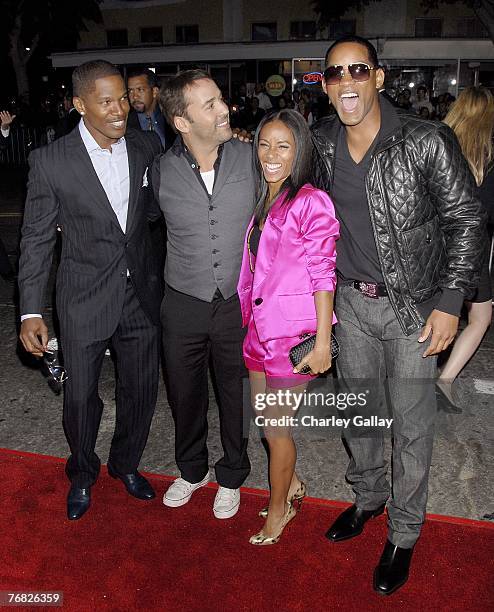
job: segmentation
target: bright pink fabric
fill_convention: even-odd
[[[339,236],[339,224],[335,217],[334,207],[328,195],[306,183],[300,190],[292,202],[287,205],[283,205],[284,197],[278,198],[269,211],[261,236],[257,257],[251,257],[254,267],[254,273],[250,271],[247,237],[253,224],[252,218],[247,231],[238,288],[244,326],[248,324],[252,315],[261,342],[279,338],[299,336],[304,333],[315,331],[317,324],[314,291],[334,291],[336,284],[336,241]],[[337,321],[333,313],[333,324]]]
[[[273,389],[281,389],[290,388],[310,381],[315,376],[294,373],[292,364],[289,358],[289,353],[292,347],[302,341],[298,336],[294,338],[287,337],[264,342],[260,342],[254,321],[251,317],[243,345],[243,352],[245,364],[249,371],[265,372],[267,387]]]

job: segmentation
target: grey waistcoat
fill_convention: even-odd
[[[252,164],[252,146],[232,139],[224,144],[221,160],[212,195],[209,197],[185,155],[176,153],[172,148],[160,159],[159,203],[167,225],[167,252],[165,270],[165,280],[173,288],[188,295],[210,302],[218,287],[225,300],[236,293],[246,229],[253,212],[254,202],[254,186]]]

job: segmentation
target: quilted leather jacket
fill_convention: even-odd
[[[475,183],[452,130],[444,124],[404,114],[398,114],[397,130],[389,134],[376,147],[366,179],[366,189],[371,221],[380,263],[389,298],[404,333],[409,335],[422,326],[425,321],[417,305],[433,301],[441,311],[441,303],[446,296],[459,312],[463,300],[475,289],[484,252],[485,213],[480,202],[475,196]],[[313,126],[313,140],[315,147],[314,172],[314,184],[330,193],[335,161],[335,147],[342,124],[335,115],[322,119]],[[387,100],[379,99],[386,113],[397,112]]]

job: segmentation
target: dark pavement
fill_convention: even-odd
[[[442,415],[447,426],[442,429],[435,443],[430,480],[428,512],[480,519],[494,512],[493,432],[494,414],[494,332],[491,328],[477,353],[459,377],[456,388],[463,410],[463,415]],[[47,385],[35,360],[28,357],[18,346],[18,317],[15,285],[0,278],[0,311],[2,350],[0,354],[1,388],[0,447],[66,457],[68,451],[61,423],[62,397],[54,394]],[[307,484],[309,496],[352,501],[352,493],[344,478],[348,457],[338,436],[321,435],[310,437],[298,434],[298,472]],[[158,403],[148,443],[141,465],[143,470],[173,475],[177,474],[173,446],[173,424],[163,384],[161,382]],[[0,167],[0,233],[14,265],[18,255],[18,241],[22,212],[23,173],[16,170]],[[97,445],[97,452],[105,464],[113,430],[114,416],[114,372],[112,360],[109,356],[105,361],[100,383],[100,395],[106,404]],[[267,489],[267,467],[266,456],[256,431],[252,430],[249,448],[253,471],[244,485]],[[211,389],[209,444],[211,466],[220,457],[219,428],[216,403]],[[51,330],[51,338],[55,335],[51,318],[52,310],[47,309],[46,318]]]

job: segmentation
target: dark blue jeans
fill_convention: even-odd
[[[388,537],[393,544],[405,548],[413,547],[419,535],[425,516],[436,412],[434,385],[436,374],[436,357],[421,357],[430,340],[422,344],[418,342],[420,330],[407,337],[402,330],[388,298],[369,298],[347,285],[339,285],[337,292],[335,310],[339,322],[335,329],[342,350],[336,362],[341,391],[352,392],[360,381],[372,386],[368,413],[384,414],[383,408],[387,398],[393,422],[392,478],[391,487],[387,478],[387,462],[384,456],[384,437],[381,430],[367,430],[353,427],[345,431],[345,438],[351,453],[351,457],[346,476],[351,483],[356,496],[356,505],[363,509],[375,509],[388,500]]]

